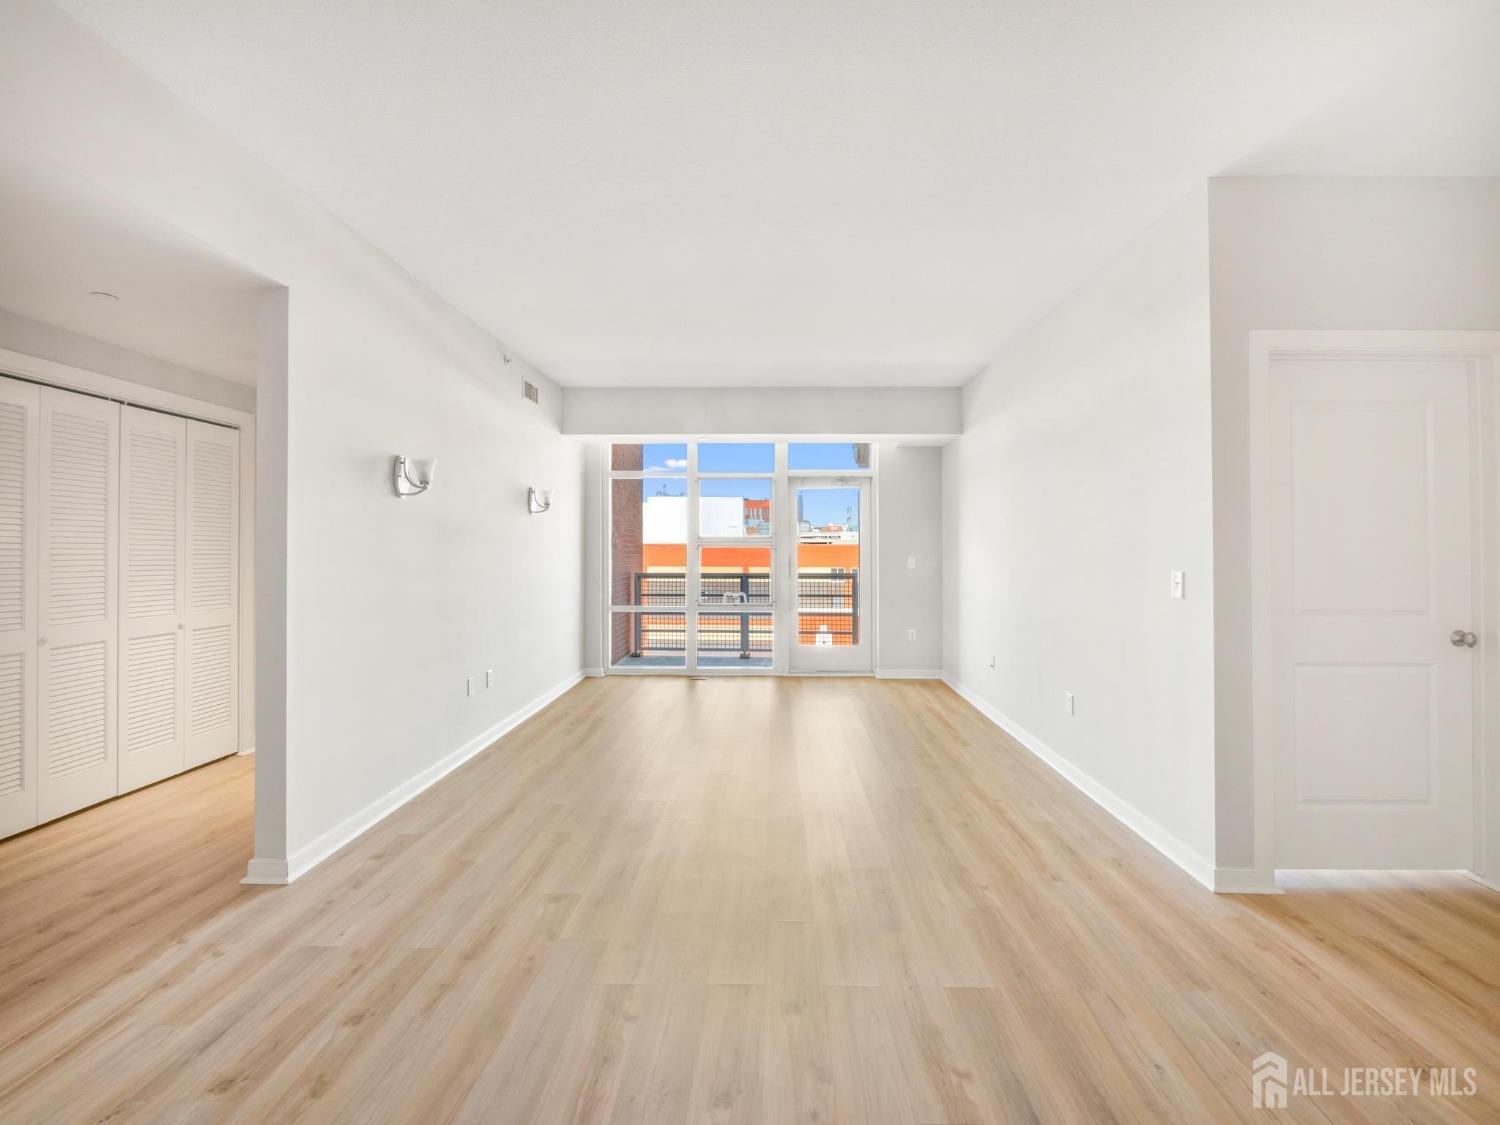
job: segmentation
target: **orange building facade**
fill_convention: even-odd
[[[857,606],[860,551],[858,543],[800,543],[796,545],[799,582],[798,643],[808,645],[823,643],[842,647],[857,643],[858,623],[850,612],[820,613],[817,608]],[[709,546],[701,548],[701,573],[705,578],[738,575],[769,580],[771,568],[771,548],[749,544],[742,546]],[[642,573],[649,575],[685,575],[687,558],[685,543],[646,543],[642,545]]]

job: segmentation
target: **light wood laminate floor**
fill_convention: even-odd
[[[290,1122],[801,1122],[1474,1120],[1500,1119],[1500,896],[1456,875],[1309,878],[1281,897],[1215,897],[1197,885],[937,683],[834,679],[612,679],[587,682],[289,888],[239,887],[251,835],[252,759],[231,759],[0,844],[0,1121]],[[1250,1059],[1268,1048],[1306,1066],[1474,1066],[1480,1093],[1466,1099],[1293,1098],[1283,1114],[1251,1109]]]

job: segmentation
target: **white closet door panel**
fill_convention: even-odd
[[[35,471],[38,387],[6,379],[0,387],[0,635],[21,632],[34,623],[33,609],[35,553]]]
[[[24,793],[34,769],[34,761],[28,762],[26,738],[32,724],[26,712],[26,696],[29,685],[28,662],[23,653],[7,653],[0,656],[0,801]]]
[[[37,567],[39,388],[35,385],[0,377],[0,838],[38,824],[36,716],[36,645],[37,635],[36,572]]]
[[[108,401],[48,388],[40,388],[38,703],[38,816],[43,822],[113,795],[118,791],[115,711],[118,632],[118,442],[120,407]]]
[[[186,424],[188,450],[187,465],[187,765],[191,767],[238,750],[238,431],[190,420]]]
[[[203,423],[189,423],[190,475],[189,566],[192,610],[196,613],[233,610],[235,606],[236,582],[237,432]]]
[[[236,706],[234,686],[235,648],[231,625],[198,627],[192,631],[189,666],[193,689],[189,718],[189,731],[194,739],[206,738],[228,729],[232,732],[235,726]],[[232,752],[232,747],[222,752]]]
[[[185,752],[186,470],[186,422],[180,418],[128,406],[121,409],[121,501],[122,585],[119,789],[122,793],[184,770]]]
[[[49,628],[65,625],[87,625],[107,620],[111,613],[114,541],[113,528],[114,421],[92,410],[79,410],[100,401],[79,396],[74,404],[57,401],[61,393],[48,390],[43,395],[57,404],[45,414],[46,476],[46,568],[44,624]],[[118,406],[102,404],[117,415]]]

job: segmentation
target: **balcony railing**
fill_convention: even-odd
[[[687,576],[683,572],[636,572],[632,577],[633,605],[659,608],[664,612],[633,614],[629,656],[683,652],[686,647],[685,627],[688,608],[698,613],[698,651],[708,653],[738,653],[742,659],[771,655],[773,648],[773,614],[755,611],[758,607],[768,610],[771,603],[771,576],[767,574],[705,574],[700,577],[700,602],[691,608],[686,603]],[[848,646],[859,644],[859,572],[804,571],[796,574],[796,601],[798,644]]]

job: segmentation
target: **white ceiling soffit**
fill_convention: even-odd
[[[31,153],[11,147],[0,149],[0,309],[237,383],[254,385],[256,362],[256,291],[268,283],[152,216],[100,190],[97,186]]]
[[[469,0],[372,4],[365,0],[269,5],[225,0],[61,0],[57,1],[390,254],[439,293],[567,386],[950,385],[961,382],[1195,185],[1375,84],[1382,74],[1467,40],[1495,43],[1496,0],[843,0],[681,0],[648,5]],[[1426,121],[1414,121],[1404,140],[1366,157],[1364,171],[1422,172]],[[1277,157],[1280,172],[1330,172],[1321,142]],[[1458,144],[1443,156],[1442,172],[1485,164]]]

